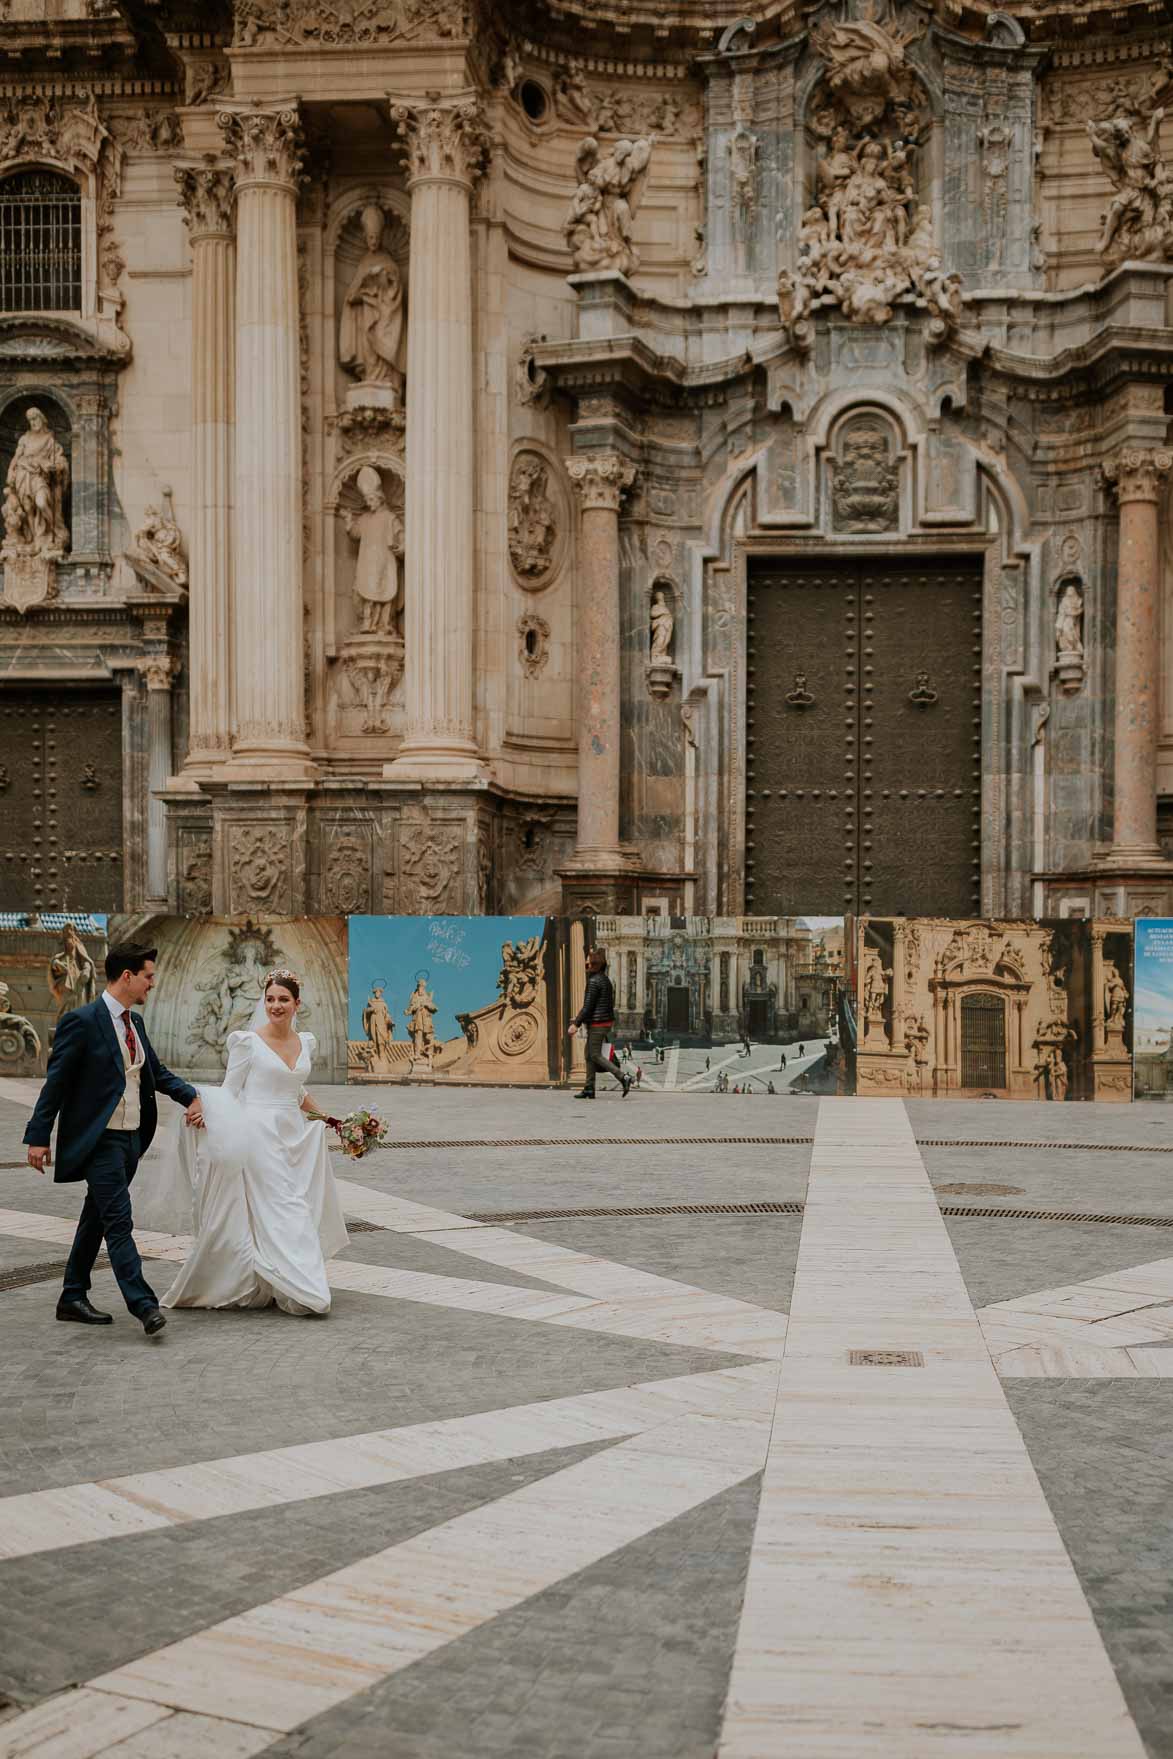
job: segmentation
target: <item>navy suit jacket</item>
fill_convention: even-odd
[[[109,1008],[101,996],[94,1002],[63,1015],[57,1027],[42,1090],[24,1133],[24,1142],[31,1146],[49,1146],[54,1120],[58,1126],[54,1171],[55,1183],[84,1180],[85,1168],[125,1093],[126,1080],[122,1049]],[[160,1091],[185,1108],[196,1098],[195,1089],[165,1068],[154,1053],[139,1014],[132,1012],[132,1022],[145,1056],[140,1078],[140,1153],[145,1154],[157,1127],[156,1091]]]

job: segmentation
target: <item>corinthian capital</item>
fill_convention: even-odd
[[[486,168],[492,146],[482,107],[477,99],[464,97],[432,103],[392,97],[390,101],[391,119],[405,143],[409,168],[409,184],[426,180],[458,181],[471,188]]]
[[[567,473],[578,494],[583,510],[600,509],[618,511],[622,497],[633,484],[636,474],[635,466],[618,455],[599,453],[572,457],[566,461]]]
[[[179,200],[190,235],[193,240],[201,236],[231,234],[233,227],[233,207],[235,199],[235,178],[232,170],[209,155],[202,163],[178,166],[173,173],[179,189]]]
[[[229,154],[235,162],[238,188],[250,183],[280,184],[296,191],[301,180],[305,143],[296,102],[269,108],[251,106],[221,110],[217,119]]]
[[[1104,482],[1113,490],[1120,504],[1131,501],[1157,502],[1165,477],[1173,466],[1173,452],[1165,450],[1147,450],[1125,447],[1101,465]]]

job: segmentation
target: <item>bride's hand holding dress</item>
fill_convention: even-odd
[[[329,1158],[325,1124],[307,1117],[302,1107],[316,1042],[309,1032],[288,1035],[299,1051],[292,1065],[256,1029],[229,1034],[226,1075],[221,1088],[199,1088],[205,1129],[183,1131],[177,1151],[193,1193],[196,1242],[163,1303],[167,1307],[258,1307],[273,1303],[290,1313],[326,1314],[332,1302],[324,1262],[349,1243],[343,1213]]]

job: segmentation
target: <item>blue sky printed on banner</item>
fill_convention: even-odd
[[[424,973],[437,1005],[435,1028],[437,1039],[445,1040],[462,1035],[455,1014],[471,1012],[497,999],[502,945],[507,939],[517,943],[543,931],[544,916],[508,917],[384,917],[356,916],[349,918],[349,1039],[364,1038],[361,1016],[373,984],[381,982],[395,1023],[395,1039],[400,1042],[408,1036],[405,1009],[419,973]]]
[[[1154,919],[1138,918],[1135,925],[1134,1028],[1145,1031],[1168,1030],[1173,1024],[1173,919]]]

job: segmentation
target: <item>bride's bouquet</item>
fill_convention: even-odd
[[[361,1109],[339,1119],[317,1114],[318,1118],[337,1131],[344,1152],[348,1158],[358,1160],[376,1148],[385,1144],[389,1135],[389,1124],[376,1113],[366,1109]]]

